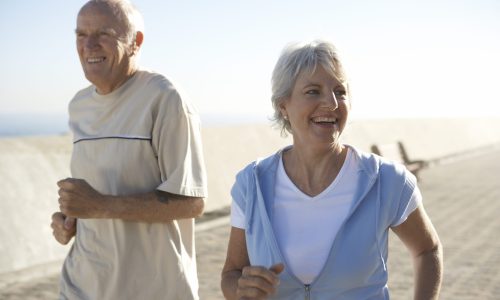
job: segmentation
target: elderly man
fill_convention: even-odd
[[[193,107],[175,87],[162,75],[139,69],[136,60],[144,38],[140,15],[129,2],[116,0],[94,0],[86,3],[78,13],[76,33],[77,48],[81,64],[86,77],[93,85],[78,92],[69,104],[70,126],[75,138],[71,163],[72,177],[58,182],[60,211],[52,215],[52,227],[57,241],[66,245],[74,235],[75,240],[62,268],[60,298],[65,299],[198,299],[198,287],[194,243],[194,218],[202,214],[207,193],[205,169],[202,154],[199,119]]]

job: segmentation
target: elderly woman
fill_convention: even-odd
[[[442,256],[439,238],[424,209],[415,177],[401,165],[341,143],[340,137],[347,124],[350,108],[348,83],[335,47],[328,42],[316,41],[308,44],[292,45],[284,50],[275,67],[272,79],[272,99],[276,121],[283,131],[293,134],[293,144],[264,159],[252,163],[240,172],[232,189],[231,231],[226,260],[222,273],[221,286],[226,299],[389,299],[387,266],[389,229],[393,230],[408,248],[413,258],[415,278],[415,299],[437,299],[440,289],[442,270]]]

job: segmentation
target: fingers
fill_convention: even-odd
[[[53,235],[58,242],[63,245],[65,245],[69,243],[69,242],[75,234],[76,232],[76,230],[70,230],[72,231],[65,230],[63,231],[55,229],[53,232]]]
[[[243,268],[242,275],[240,279],[244,286],[256,287],[260,287],[266,290],[271,290],[273,285],[277,285],[279,278],[278,280],[277,276],[265,268],[263,267],[254,267],[248,266]]]
[[[71,181],[72,178],[65,178],[67,179],[63,179],[57,182],[58,187],[61,188]]]
[[[55,213],[54,212],[52,216],[52,220],[53,224],[55,222],[62,222],[60,223],[64,222],[64,215],[60,212],[56,212]]]
[[[60,196],[58,200],[59,204],[59,209],[63,217],[62,225],[64,225],[64,221],[66,217],[66,216],[71,215],[71,210],[70,212],[68,202],[69,194],[61,190],[59,190],[59,196]]]
[[[89,205],[88,201],[97,199],[97,197],[101,195],[95,191],[85,180],[72,178],[67,178],[56,182],[59,187],[58,193],[59,197],[58,199],[60,211],[66,216],[77,217],[82,217],[81,213],[86,211],[85,210]],[[67,224],[67,226],[71,227],[71,224]]]
[[[57,212],[52,215],[52,221],[51,226],[53,230],[53,234],[56,240],[61,244],[66,245],[76,233],[76,219],[72,218],[66,218],[61,212]]]
[[[270,267],[269,270],[276,274],[277,275],[278,275],[283,271],[285,267],[283,263],[280,263],[276,264]]]
[[[67,178],[57,182],[59,189],[58,191],[59,197],[58,201],[61,212],[57,212],[52,215],[52,221],[51,226],[53,230],[53,234],[56,240],[63,245],[67,244],[76,233],[76,219],[72,217],[66,216],[70,213],[68,201],[70,196],[74,194],[74,190],[81,184],[81,182],[85,183],[85,180],[71,178]]]
[[[66,217],[66,219],[64,221],[64,228],[67,230],[71,230],[76,224],[76,218],[70,217]]]
[[[261,298],[266,297],[275,293],[278,285],[279,285],[279,279],[278,275],[285,267],[281,264],[273,266],[273,270],[262,267],[252,266],[248,266],[243,268],[242,272],[242,276],[239,278],[238,283],[237,293],[239,297]]]
[[[53,230],[59,229],[57,230],[63,229],[64,220],[64,216],[61,212],[57,212],[52,215],[52,221],[51,226]]]
[[[264,267],[254,266],[247,266],[243,268],[242,272],[242,276],[251,277],[260,277],[267,281],[271,284],[276,286],[279,282],[279,278],[277,274],[268,269]]]
[[[75,188],[75,186],[86,183],[86,181],[82,179],[71,178],[67,178],[57,182],[58,187],[61,189],[71,189]]]
[[[63,230],[69,231],[74,230],[76,225],[76,220],[75,218],[67,217],[62,213],[61,212],[57,212],[52,215],[52,220],[51,227],[55,230],[65,231]]]
[[[75,210],[74,212],[75,206],[74,200],[78,198],[77,197],[79,194],[78,186],[79,187],[78,179],[68,178],[57,182],[57,184],[59,187],[58,194],[59,196],[58,201],[60,210],[63,214],[65,220],[67,216],[74,216]],[[66,224],[67,226],[72,224]]]

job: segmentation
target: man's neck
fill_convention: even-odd
[[[133,77],[135,73],[136,73],[138,68],[134,67],[129,70],[125,76],[120,77],[120,80],[117,81],[112,83],[99,85],[96,84],[96,90],[98,94],[103,95],[109,94],[120,87],[132,77]]]

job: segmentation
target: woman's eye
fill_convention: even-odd
[[[336,97],[338,97],[345,98],[346,96],[346,91],[340,90],[338,91],[336,91],[334,92]]]
[[[313,89],[309,90],[307,90],[306,93],[308,95],[318,95],[320,93],[319,90]]]

